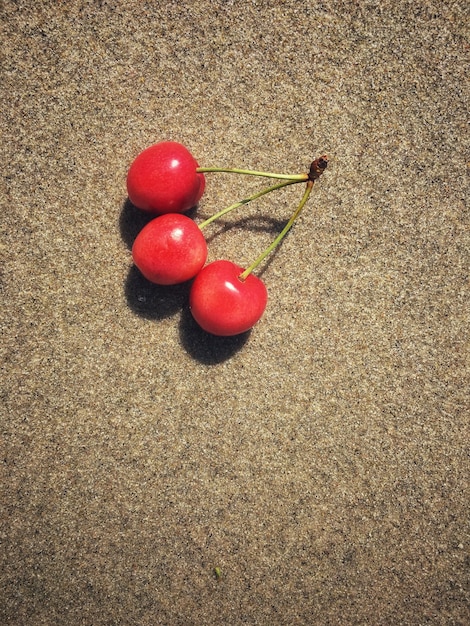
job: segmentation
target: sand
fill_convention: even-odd
[[[0,622],[9,625],[365,625],[461,625],[469,623],[469,410],[469,215],[468,211],[469,111],[469,10],[465,0],[301,3],[296,1],[42,2],[4,0],[2,4],[2,173],[2,446]],[[258,272],[269,290],[268,310],[250,333],[234,338],[215,338],[197,329],[188,309],[188,284],[168,289],[150,285],[133,269],[130,246],[146,219],[127,202],[125,175],[134,157],[148,145],[168,138],[186,144],[201,164],[302,174],[321,153],[331,160],[292,232]],[[304,191],[297,184],[239,209],[207,229],[209,260],[226,258],[246,266],[266,247],[289,217]],[[266,186],[268,181],[226,174],[207,174],[207,189],[193,217],[198,221]]]

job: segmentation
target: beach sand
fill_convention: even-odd
[[[2,218],[2,453],[0,622],[10,625],[365,625],[461,625],[469,623],[468,289],[469,263],[468,162],[469,158],[468,9],[465,0],[301,3],[295,1],[41,2],[5,0],[0,10],[3,26],[2,168],[4,176]],[[314,158],[327,153],[330,162],[293,230],[257,272],[270,291],[266,313],[249,334],[218,339],[198,329],[188,309],[188,284],[168,288],[152,286],[133,268],[130,247],[146,218],[127,201],[125,177],[133,158],[147,146],[167,138],[187,145],[201,166],[224,166],[289,173],[305,173]],[[225,258],[247,267],[283,227],[300,199],[303,185],[294,185],[243,207],[208,227],[209,260]],[[264,179],[208,173],[206,192],[192,216],[198,221],[270,184]]]

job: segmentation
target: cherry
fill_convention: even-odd
[[[218,260],[207,265],[198,273],[192,285],[190,293],[190,309],[195,320],[204,330],[215,335],[224,336],[230,336],[242,333],[250,329],[261,317],[266,307],[268,296],[267,290],[263,282],[253,274],[248,275],[246,279],[240,280],[243,269],[231,261],[223,260]]]
[[[135,159],[128,172],[127,184],[130,201],[137,207],[160,216],[148,223],[135,239],[132,252],[135,265],[149,281],[162,285],[178,284],[195,277],[190,292],[190,310],[197,323],[207,332],[221,336],[237,335],[250,330],[263,314],[267,304],[268,294],[264,283],[252,273],[281,242],[296,221],[308,199],[314,184],[327,167],[328,160],[325,155],[314,160],[307,174],[291,175],[240,169],[200,168],[191,153],[181,144],[174,142],[162,142],[146,149]],[[241,206],[277,189],[302,182],[307,184],[300,203],[285,226],[268,247],[245,269],[230,261],[223,260],[215,261],[204,267],[207,256],[207,244],[201,231],[216,219]],[[180,215],[199,202],[205,187],[204,173],[217,171],[275,178],[281,181],[223,209],[197,226],[188,216]]]
[[[203,194],[205,186],[205,178],[203,173],[197,172],[198,164],[187,148],[178,142],[165,141],[150,146],[138,155],[130,166],[127,178],[127,189],[130,202],[140,209],[158,215],[169,213],[183,213],[197,204]]]
[[[194,221],[185,215],[177,214],[166,214],[152,220],[140,231],[133,244],[132,255],[135,264],[148,281],[162,285],[172,285],[186,281],[194,277],[204,265],[207,257],[207,247],[205,239],[201,231]]]

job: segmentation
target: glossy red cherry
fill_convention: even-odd
[[[201,231],[194,221],[185,215],[177,214],[166,214],[151,220],[140,232],[133,243],[132,254],[135,265],[149,281],[162,285],[172,285],[186,281],[194,277],[204,265],[207,257],[207,244]]]
[[[197,204],[203,194],[205,186],[204,174],[196,172],[198,164],[186,147],[177,142],[165,141],[151,146],[139,154],[130,166],[127,178],[127,190],[130,201],[137,207],[145,211],[159,215],[167,213],[183,213]]]
[[[244,270],[234,263],[226,260],[219,260],[209,264],[197,274],[190,291],[190,309],[195,320],[204,330],[215,335],[230,336],[242,333],[250,329],[261,317],[266,307],[268,295],[265,285],[259,278],[252,274],[242,281],[239,277]]]

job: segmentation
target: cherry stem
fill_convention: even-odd
[[[309,176],[308,174],[299,174],[295,175],[256,171],[252,170],[247,170],[235,168],[206,167],[198,167],[195,172],[199,173],[222,172],[248,175],[293,181],[298,182],[304,182],[308,180]]]
[[[232,210],[237,208],[273,191],[290,185],[298,183],[303,181],[295,180],[288,180],[264,189],[249,197],[235,203],[225,208],[199,224],[199,228],[202,230],[208,225],[215,220],[221,217]]]
[[[239,280],[244,281],[279,244],[289,231],[301,212],[311,193],[314,183],[326,169],[328,162],[328,157],[324,155],[314,160],[311,164],[309,172],[307,177],[308,181],[305,191],[300,203],[284,228],[263,253],[246,269],[239,275]]]
[[[246,269],[240,274],[239,279],[243,282],[262,262],[279,244],[291,228],[301,212],[310,195],[314,182],[313,180],[309,180],[301,201],[297,208],[294,212],[286,225],[276,238],[273,241],[255,261]]]

